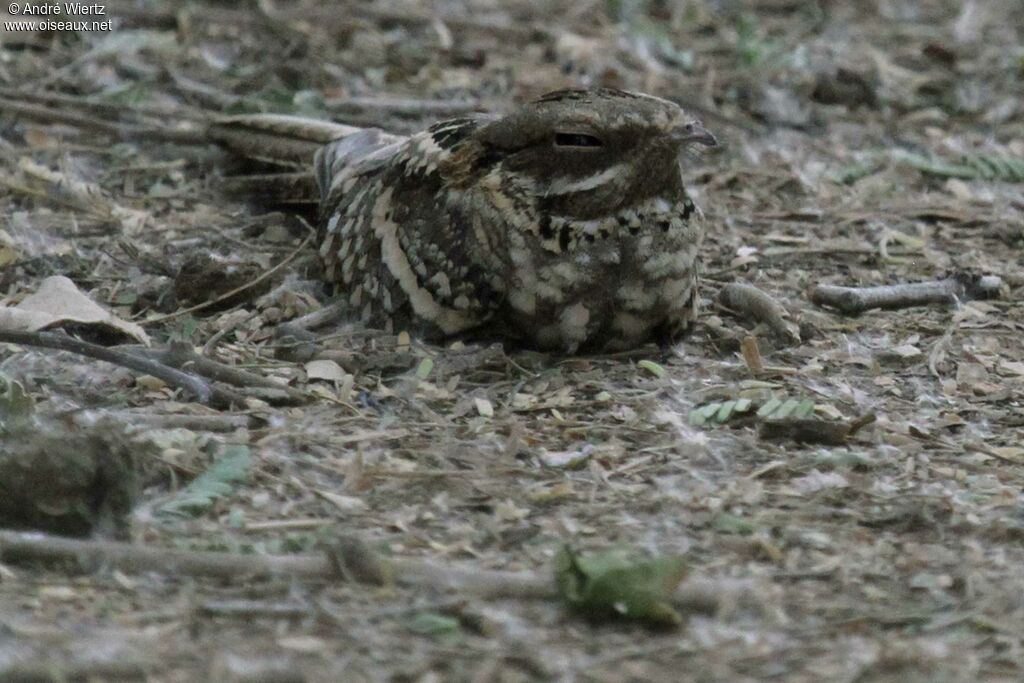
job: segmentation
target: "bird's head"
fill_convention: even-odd
[[[598,218],[653,197],[672,198],[682,190],[679,167],[680,153],[692,145],[717,145],[714,136],[676,104],[660,98],[610,89],[555,91],[506,115],[483,125],[473,133],[476,153],[489,163],[477,165],[483,171],[509,178],[520,190],[532,194],[552,214],[582,220]]]

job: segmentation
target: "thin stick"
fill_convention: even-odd
[[[205,357],[212,357],[213,351],[217,345],[224,337],[237,329],[242,325],[251,321],[259,315],[258,312],[253,312],[241,320],[233,321],[223,327],[208,339],[203,346],[202,355]]]
[[[31,102],[59,109],[78,111],[90,110],[107,117],[120,117],[126,113],[123,105],[97,101],[86,96],[78,96],[52,91],[33,91],[0,87],[0,98],[13,102]],[[205,119],[205,112],[196,111],[192,113],[182,108],[172,108],[139,104],[132,104],[131,114],[154,117],[161,120],[167,120],[170,116],[177,120],[186,120],[198,122]]]
[[[97,565],[132,573],[160,572],[191,576],[206,576],[235,581],[240,577],[290,577],[309,580],[326,580],[336,578],[339,574],[326,555],[258,555],[157,548],[118,542],[77,540],[31,532],[0,531],[0,557],[4,562],[21,561],[78,562],[88,565]],[[555,597],[554,583],[547,577],[531,572],[514,572],[473,569],[415,559],[387,559],[394,571],[394,580],[405,585],[425,585],[441,589],[448,588],[488,597],[543,598]]]
[[[12,658],[6,658],[0,665],[0,679],[11,681],[97,680],[122,681],[146,680],[152,672],[161,668],[155,662],[127,659],[123,661],[95,661],[91,652],[79,658],[74,658],[69,661],[57,660],[30,660],[19,662]]]
[[[993,275],[981,276],[966,274],[959,274],[949,278],[934,281],[859,288],[828,285],[818,285],[810,291],[810,300],[817,304],[834,308],[847,315],[856,315],[872,309],[898,309],[935,303],[949,304],[977,299],[997,297],[1002,285],[1002,279]]]
[[[300,221],[304,223],[310,232],[294,250],[278,263],[256,278],[229,291],[214,299],[158,317],[139,322],[144,325],[150,325],[163,322],[219,304],[256,285],[270,277],[297,257],[305,248],[313,238],[315,230],[299,216]]]
[[[192,431],[219,432],[231,432],[241,429],[255,429],[261,427],[261,421],[254,416],[239,414],[205,414],[201,415],[182,413],[157,413],[131,409],[127,410],[112,411],[110,414],[132,423],[141,423],[157,429],[186,429]]]
[[[360,97],[350,97],[326,100],[325,105],[328,109],[338,111],[361,111],[365,110],[411,116],[448,116],[470,112],[479,111],[485,108],[482,102],[478,100],[438,100],[399,98]]]
[[[180,144],[195,145],[205,144],[209,142],[205,129],[187,130],[156,126],[148,126],[120,123],[113,123],[97,118],[85,116],[61,109],[15,101],[0,98],[0,110],[5,110],[31,119],[61,123],[87,130],[97,131],[122,139],[153,139]]]
[[[210,403],[218,391],[201,378],[172,368],[162,363],[120,350],[105,347],[78,339],[62,333],[7,330],[0,330],[0,342],[68,351],[111,363],[154,376],[170,385],[187,390],[195,396],[200,403]]]
[[[170,573],[194,577],[206,576],[235,581],[242,577],[258,578],[284,577],[314,581],[338,580],[340,572],[328,555],[260,555],[158,548],[121,542],[68,539],[39,533],[0,530],[0,562],[54,562],[103,567],[136,574],[149,572]],[[361,565],[383,562],[391,572],[390,577],[401,585],[453,591],[460,595],[494,599],[555,600],[558,594],[553,577],[541,572],[489,570],[471,566],[417,559],[343,557],[343,561],[355,570]],[[745,603],[753,607],[764,603],[763,588],[742,580],[689,577],[677,589],[674,602],[682,607],[697,611],[712,611],[726,604]],[[366,547],[359,543],[353,554],[366,553]],[[360,572],[341,572],[360,579]]]
[[[305,393],[278,383],[267,377],[240,369],[197,354],[186,344],[173,344],[165,349],[149,349],[142,347],[134,347],[133,352],[147,357],[171,367],[181,370],[187,367],[200,376],[210,380],[218,381],[238,387],[247,388],[264,389],[283,394],[289,402],[300,404],[308,401],[308,397]]]

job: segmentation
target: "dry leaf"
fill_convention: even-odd
[[[804,494],[814,493],[826,489],[841,488],[845,488],[849,486],[848,480],[840,474],[835,472],[824,472],[814,469],[808,475],[796,478],[791,481],[792,488],[799,493]]]
[[[334,360],[314,360],[305,364],[305,368],[308,380],[323,380],[335,382],[342,381],[346,378],[347,374]]]
[[[140,325],[122,320],[81,292],[71,280],[63,276],[52,276],[43,281],[36,292],[23,299],[17,306],[0,309],[0,329],[30,331],[38,331],[70,324],[95,327],[99,333],[104,329],[122,334],[140,343],[149,345],[149,339]]]
[[[347,513],[355,513],[362,512],[368,509],[368,505],[361,499],[357,497],[338,494],[330,491],[316,489],[314,491],[318,496],[331,503],[340,510]]]
[[[493,406],[490,401],[485,398],[476,397],[474,399],[474,403],[477,410],[478,414],[484,417],[493,417],[494,413]]]

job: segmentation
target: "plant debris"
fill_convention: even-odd
[[[814,303],[835,308],[848,315],[856,315],[872,309],[897,309],[933,303],[954,303],[999,296],[1003,281],[999,277],[962,274],[950,278],[929,282],[858,288],[829,285],[818,285],[811,291],[810,298]]]
[[[644,558],[634,551],[616,550],[584,557],[566,546],[556,558],[556,581],[562,598],[568,606],[592,619],[620,618],[639,621],[652,626],[676,626],[682,623],[682,615],[671,606],[671,598],[677,586],[686,574],[686,563],[682,557],[664,557]]]
[[[0,329],[4,453],[23,454],[34,484],[0,492],[28,533],[0,530],[0,610],[4,639],[0,679],[310,680],[584,680],[1020,680],[1024,465],[1024,202],[1018,164],[1024,157],[1024,109],[1019,100],[1024,7],[1008,0],[798,3],[787,0],[573,3],[355,0],[249,3],[114,1],[104,4],[111,31],[5,31],[0,51],[0,279],[6,316],[63,278],[43,328]],[[689,335],[614,354],[562,357],[469,338],[427,344],[414,330],[369,331],[343,319],[329,295],[312,241],[313,205],[241,200],[228,179],[268,171],[203,144],[216,117],[263,112],[306,116],[403,135],[424,130],[442,118],[502,112],[552,89],[610,86],[674,99],[718,136],[720,147],[681,155],[683,181],[705,219],[700,314]],[[592,596],[605,624],[592,624],[561,602],[551,567],[556,557],[566,561],[576,597]],[[838,305],[806,298],[819,287],[848,287],[856,304],[846,313]],[[622,621],[626,612],[687,621],[665,633]],[[321,534],[341,528],[347,575],[332,565]],[[213,482],[187,514],[159,514],[160,506]],[[621,571],[641,596],[616,607]],[[881,306],[878,289],[896,286],[898,309]],[[213,462],[233,449],[249,456],[222,470]],[[959,273],[980,274],[996,287],[977,291]],[[620,562],[590,563],[621,547],[635,548]],[[663,589],[681,568],[683,556],[689,573],[670,596]],[[296,168],[296,190],[315,191],[309,175]],[[86,299],[105,319],[86,318]],[[662,576],[648,565],[670,557]]]

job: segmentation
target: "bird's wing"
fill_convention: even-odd
[[[401,325],[416,319],[435,326],[447,335],[478,325],[493,309],[494,302],[479,298],[488,279],[471,254],[472,228],[459,206],[459,190],[446,182],[444,166],[456,143],[470,133],[475,125],[467,120],[457,123],[445,122],[407,139],[392,141],[371,130],[328,144],[316,154],[316,173],[321,189],[321,253],[330,279],[336,282],[366,323],[379,326],[389,322]]]

